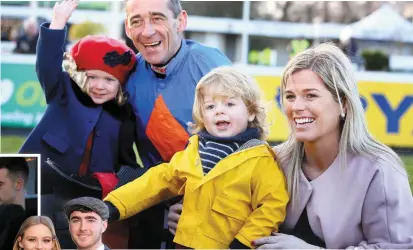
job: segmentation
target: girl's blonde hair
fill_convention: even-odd
[[[194,125],[189,127],[191,133],[195,134],[204,129],[205,129],[203,117],[203,105],[204,101],[203,97],[206,89],[213,88],[216,96],[228,96],[241,98],[245,104],[250,114],[255,114],[255,119],[247,126],[259,129],[260,139],[265,139],[267,134],[266,115],[266,111],[261,98],[261,92],[259,87],[255,81],[249,76],[237,70],[233,67],[227,66],[222,66],[214,69],[200,79],[195,90],[195,98],[193,108],[193,119],[195,123]]]
[[[17,235],[16,236],[15,242],[13,246],[13,250],[20,250],[19,243],[24,237],[24,235],[27,229],[33,226],[41,224],[46,226],[50,231],[52,235],[52,239],[54,243],[52,250],[61,250],[60,244],[59,244],[53,224],[50,218],[45,216],[31,216],[26,219],[22,224]]]
[[[339,155],[342,167],[346,167],[346,153],[349,152],[356,154],[369,156],[380,159],[389,165],[396,167],[403,166],[401,159],[392,149],[374,139],[368,130],[353,68],[349,60],[341,50],[336,46],[330,43],[322,43],[304,51],[298,54],[289,61],[283,72],[281,82],[281,97],[283,98],[288,79],[295,73],[301,70],[308,69],[317,74],[323,81],[335,100],[340,106],[341,112],[344,113],[344,109],[343,104],[345,104],[345,117],[341,119],[341,134],[339,144]],[[298,187],[301,167],[302,167],[304,155],[304,149],[303,142],[298,142],[293,132],[284,143],[280,145],[277,160],[286,169],[286,173],[288,188],[293,204],[298,201]]]

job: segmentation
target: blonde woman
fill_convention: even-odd
[[[253,245],[259,248],[312,248],[323,247],[339,249],[344,248],[396,248],[413,249],[413,200],[406,173],[401,160],[391,149],[373,138],[368,131],[355,76],[350,62],[340,49],[331,44],[322,44],[302,52],[290,60],[282,76],[281,91],[283,107],[292,131],[287,141],[276,148],[277,158],[286,175],[290,197],[290,202],[287,208],[287,216],[282,228],[286,234],[276,233],[272,236],[254,240]]]
[[[174,242],[186,248],[240,248],[251,247],[251,241],[259,237],[268,236],[284,221],[288,195],[283,174],[274,160],[272,149],[263,141],[266,133],[265,119],[266,115],[261,102],[259,88],[251,78],[231,67],[219,67],[202,77],[196,88],[193,110],[194,125],[191,130],[193,134],[185,150],[175,154],[169,163],[164,163],[150,169],[140,178],[111,192],[105,199],[111,209],[111,215],[117,213],[120,219],[125,219],[154,205],[165,199],[184,194],[182,219],[177,229]]]
[[[36,249],[47,250],[61,250],[58,240],[56,236],[55,230],[51,220],[45,216],[31,216],[24,221],[21,226],[16,238],[13,248],[13,250],[32,250]]]

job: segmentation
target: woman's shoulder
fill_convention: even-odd
[[[280,144],[273,146],[272,149],[275,155],[275,160],[276,160],[278,165],[284,170],[282,171],[286,171],[287,166],[289,161],[289,156],[285,154],[281,154],[282,151],[285,150],[287,150],[283,147],[287,144],[283,143],[280,143]],[[284,155],[283,156],[283,157],[280,156]]]
[[[407,175],[407,174],[402,162],[399,162],[396,157],[389,154],[374,155],[372,154],[359,154],[347,153],[349,162],[348,165],[351,166],[368,168],[372,170],[384,172],[391,172],[395,171],[401,173],[399,174]]]
[[[280,144],[276,145],[272,147],[273,151],[276,155],[280,152],[282,145],[283,144]]]
[[[368,155],[359,154],[351,156],[348,160],[347,167],[355,178],[364,178],[364,182],[373,182],[377,183],[385,189],[387,189],[389,185],[401,185],[402,182],[408,185],[408,177],[407,172],[402,162],[399,162],[396,157],[389,155]]]

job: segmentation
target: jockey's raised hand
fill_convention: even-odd
[[[49,27],[51,29],[63,29],[65,26],[68,20],[78,5],[78,1],[76,0],[65,0],[59,3],[57,1],[53,9],[53,15],[51,23]]]

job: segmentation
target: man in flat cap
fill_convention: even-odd
[[[102,243],[102,235],[105,231],[108,225],[109,213],[108,208],[103,201],[92,197],[81,197],[68,201],[64,206],[64,211],[69,221],[69,230],[72,238],[79,250],[111,250]]]

